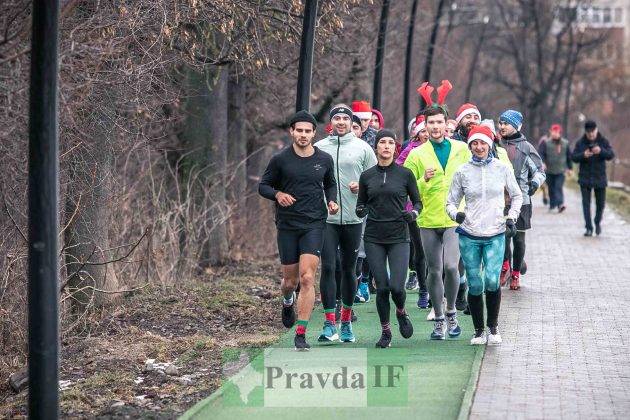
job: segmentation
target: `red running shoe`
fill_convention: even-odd
[[[516,272],[513,272],[511,276],[510,286],[510,290],[519,290],[520,288],[520,282],[519,284],[520,278],[520,273]]]
[[[503,287],[507,284],[508,280],[511,276],[511,269],[510,265],[508,261],[505,261],[503,264],[500,275],[500,286]]]

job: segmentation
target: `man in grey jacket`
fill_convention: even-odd
[[[504,260],[500,278],[501,285],[505,285],[511,271],[510,290],[520,290],[520,278],[525,250],[525,232],[531,228],[531,222],[532,210],[531,197],[542,184],[546,177],[543,168],[543,162],[534,146],[528,142],[524,135],[520,131],[522,124],[523,116],[519,111],[507,110],[499,117],[499,129],[506,151],[514,169],[515,176],[523,195],[523,203],[516,225],[517,233],[512,239],[514,246],[513,259],[510,244],[511,240],[506,241]],[[512,258],[512,265],[509,264]]]

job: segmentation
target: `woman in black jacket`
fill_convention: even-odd
[[[576,143],[572,155],[572,160],[579,164],[579,169],[578,182],[580,186],[582,197],[582,204],[586,230],[583,236],[592,236],[593,232],[593,223],[591,217],[590,205],[591,201],[591,190],[595,191],[596,210],[594,222],[596,235],[601,235],[601,223],[605,202],[605,197],[607,184],[606,165],[606,161],[614,159],[614,153],[607,139],[602,136],[598,131],[597,124],[593,121],[587,121],[585,124],[585,133]]]
[[[376,303],[382,329],[382,335],[375,347],[389,348],[392,336],[389,322],[390,310],[389,294],[396,306],[396,314],[401,335],[406,339],[413,335],[413,327],[405,310],[406,293],[404,285],[406,279],[410,248],[409,243],[410,239],[407,224],[415,220],[421,208],[420,198],[415,178],[409,169],[397,165],[393,160],[396,147],[396,135],[392,130],[384,129],[378,132],[375,145],[378,164],[362,173],[359,180],[359,188],[356,213],[359,217],[367,217],[364,239],[366,255],[376,283],[377,293]],[[408,212],[405,207],[408,197],[414,207]]]

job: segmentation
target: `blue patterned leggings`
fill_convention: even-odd
[[[504,255],[505,241],[505,235],[501,234],[489,238],[481,239],[473,239],[459,234],[459,244],[461,256],[464,264],[469,288],[469,293],[475,296],[479,296],[483,294],[484,290],[491,291],[495,291],[499,289],[499,278]]]

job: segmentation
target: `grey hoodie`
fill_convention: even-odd
[[[366,142],[356,137],[353,133],[349,133],[342,136],[331,135],[315,143],[314,146],[332,156],[334,164],[334,173],[337,181],[338,191],[337,195],[339,203],[340,209],[338,213],[334,215],[328,215],[327,223],[338,224],[355,224],[362,223],[363,219],[358,217],[355,212],[358,195],[351,192],[348,184],[353,181],[358,182],[362,172],[376,165],[377,161],[374,151]]]
[[[510,157],[514,170],[514,174],[523,194],[523,205],[531,204],[531,200],[528,194],[530,184],[535,185],[537,189],[543,184],[546,178],[543,168],[543,163],[541,158],[533,145],[529,143],[521,133],[517,132],[518,135],[514,138],[509,138],[502,141]],[[517,150],[513,157],[508,150],[513,147]]]

